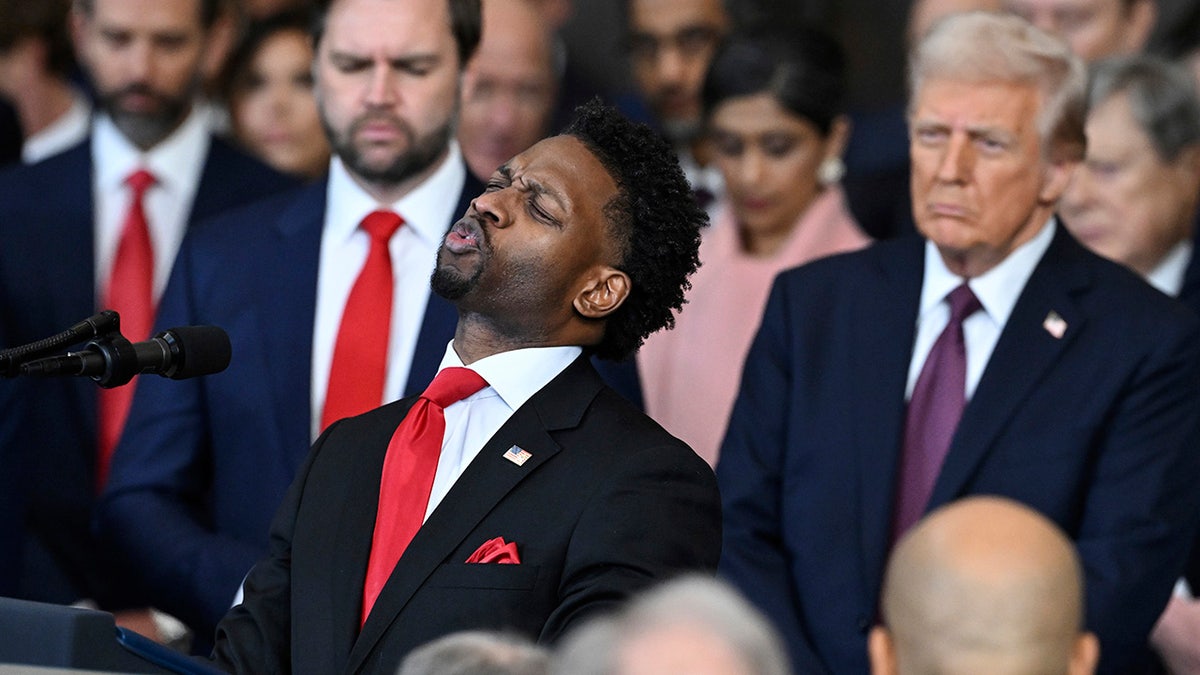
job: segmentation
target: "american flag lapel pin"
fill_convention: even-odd
[[[1051,310],[1047,315],[1042,324],[1045,330],[1056,339],[1061,339],[1067,328],[1067,322],[1055,311]]]
[[[523,449],[518,446],[514,445],[507,450],[504,454],[504,458],[520,467],[532,457],[533,454]]]

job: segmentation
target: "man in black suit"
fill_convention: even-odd
[[[396,441],[427,400],[407,399],[335,424],[319,439],[273,522],[270,557],[257,565],[246,580],[246,598],[218,626],[215,656],[220,666],[240,672],[387,672],[411,649],[445,633],[466,629],[506,628],[546,641],[649,584],[683,570],[714,570],[720,543],[719,499],[712,474],[690,449],[630,406],[599,380],[586,354],[617,358],[637,348],[646,335],[670,322],[670,310],[681,306],[687,276],[695,268],[701,212],[667,146],[647,128],[633,125],[611,110],[591,103],[565,134],[541,142],[503,166],[444,239],[431,285],[458,306],[459,322],[438,376],[463,365],[484,379],[482,390],[444,408],[445,424],[427,505],[406,511],[424,518],[369,609],[364,610],[364,586],[384,520],[405,515],[376,506],[395,492],[379,489],[394,455],[407,446]],[[491,550],[508,564],[472,562]]]

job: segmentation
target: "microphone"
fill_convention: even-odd
[[[97,314],[77,323],[65,331],[54,336],[29,344],[0,351],[0,375],[7,377],[16,377],[21,364],[41,354],[54,351],[82,341],[91,339],[111,333],[119,332],[119,314],[112,310],[104,310]]]
[[[181,379],[218,373],[228,366],[231,356],[231,345],[225,330],[215,326],[184,326],[169,329],[144,342],[132,343],[120,335],[88,342],[83,351],[31,361],[21,365],[21,374],[41,377],[64,376],[89,376],[102,387],[109,388],[127,384],[136,374],[151,373],[174,379]]]

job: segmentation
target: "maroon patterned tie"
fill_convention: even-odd
[[[915,384],[907,411],[892,524],[893,541],[898,540],[923,514],[965,406],[966,353],[962,322],[981,308],[979,300],[964,282],[946,296],[951,309],[949,322],[932,347]]]

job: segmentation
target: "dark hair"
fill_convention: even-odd
[[[730,38],[718,51],[711,64],[703,85],[702,100],[706,118],[721,103],[731,98],[768,94],[785,109],[815,125],[823,135],[829,133],[833,123],[844,111],[845,81],[845,59],[841,48],[834,38],[816,28],[800,27],[783,34],[740,35]]]
[[[69,0],[0,0],[0,53],[7,53],[22,39],[33,37],[41,39],[47,47],[47,69],[53,74],[66,76],[74,65],[74,57],[67,27]]]
[[[1160,7],[1160,17],[1149,41],[1148,51],[1172,60],[1180,60],[1188,58],[1192,53],[1200,49],[1200,2],[1180,2],[1176,8]]]
[[[579,139],[597,157],[617,185],[618,194],[603,207],[613,236],[618,244],[620,262],[616,266],[631,277],[631,291],[623,304],[607,319],[603,340],[592,348],[598,357],[621,360],[635,352],[649,334],[674,324],[673,310],[681,310],[689,284],[688,277],[697,269],[701,228],[707,224],[707,215],[697,204],[669,143],[646,125],[633,123],[597,98],[575,110],[575,117],[563,133]]]
[[[252,62],[265,43],[277,34],[290,31],[297,31],[306,36],[313,20],[311,11],[304,5],[294,9],[281,12],[249,23],[237,44],[224,65],[219,80],[219,89],[226,101],[231,101],[248,74]]]
[[[460,70],[464,68],[476,50],[480,40],[482,29],[481,0],[448,0],[451,22],[451,30],[456,42]],[[316,0],[314,19],[311,25],[314,49],[319,45],[323,35],[329,10],[336,0]]]
[[[222,0],[197,0],[200,11],[200,17],[203,25],[206,29],[212,27],[219,13]],[[90,17],[93,13],[95,0],[75,0],[78,8],[86,15]],[[44,0],[25,0],[29,2],[41,2]]]

